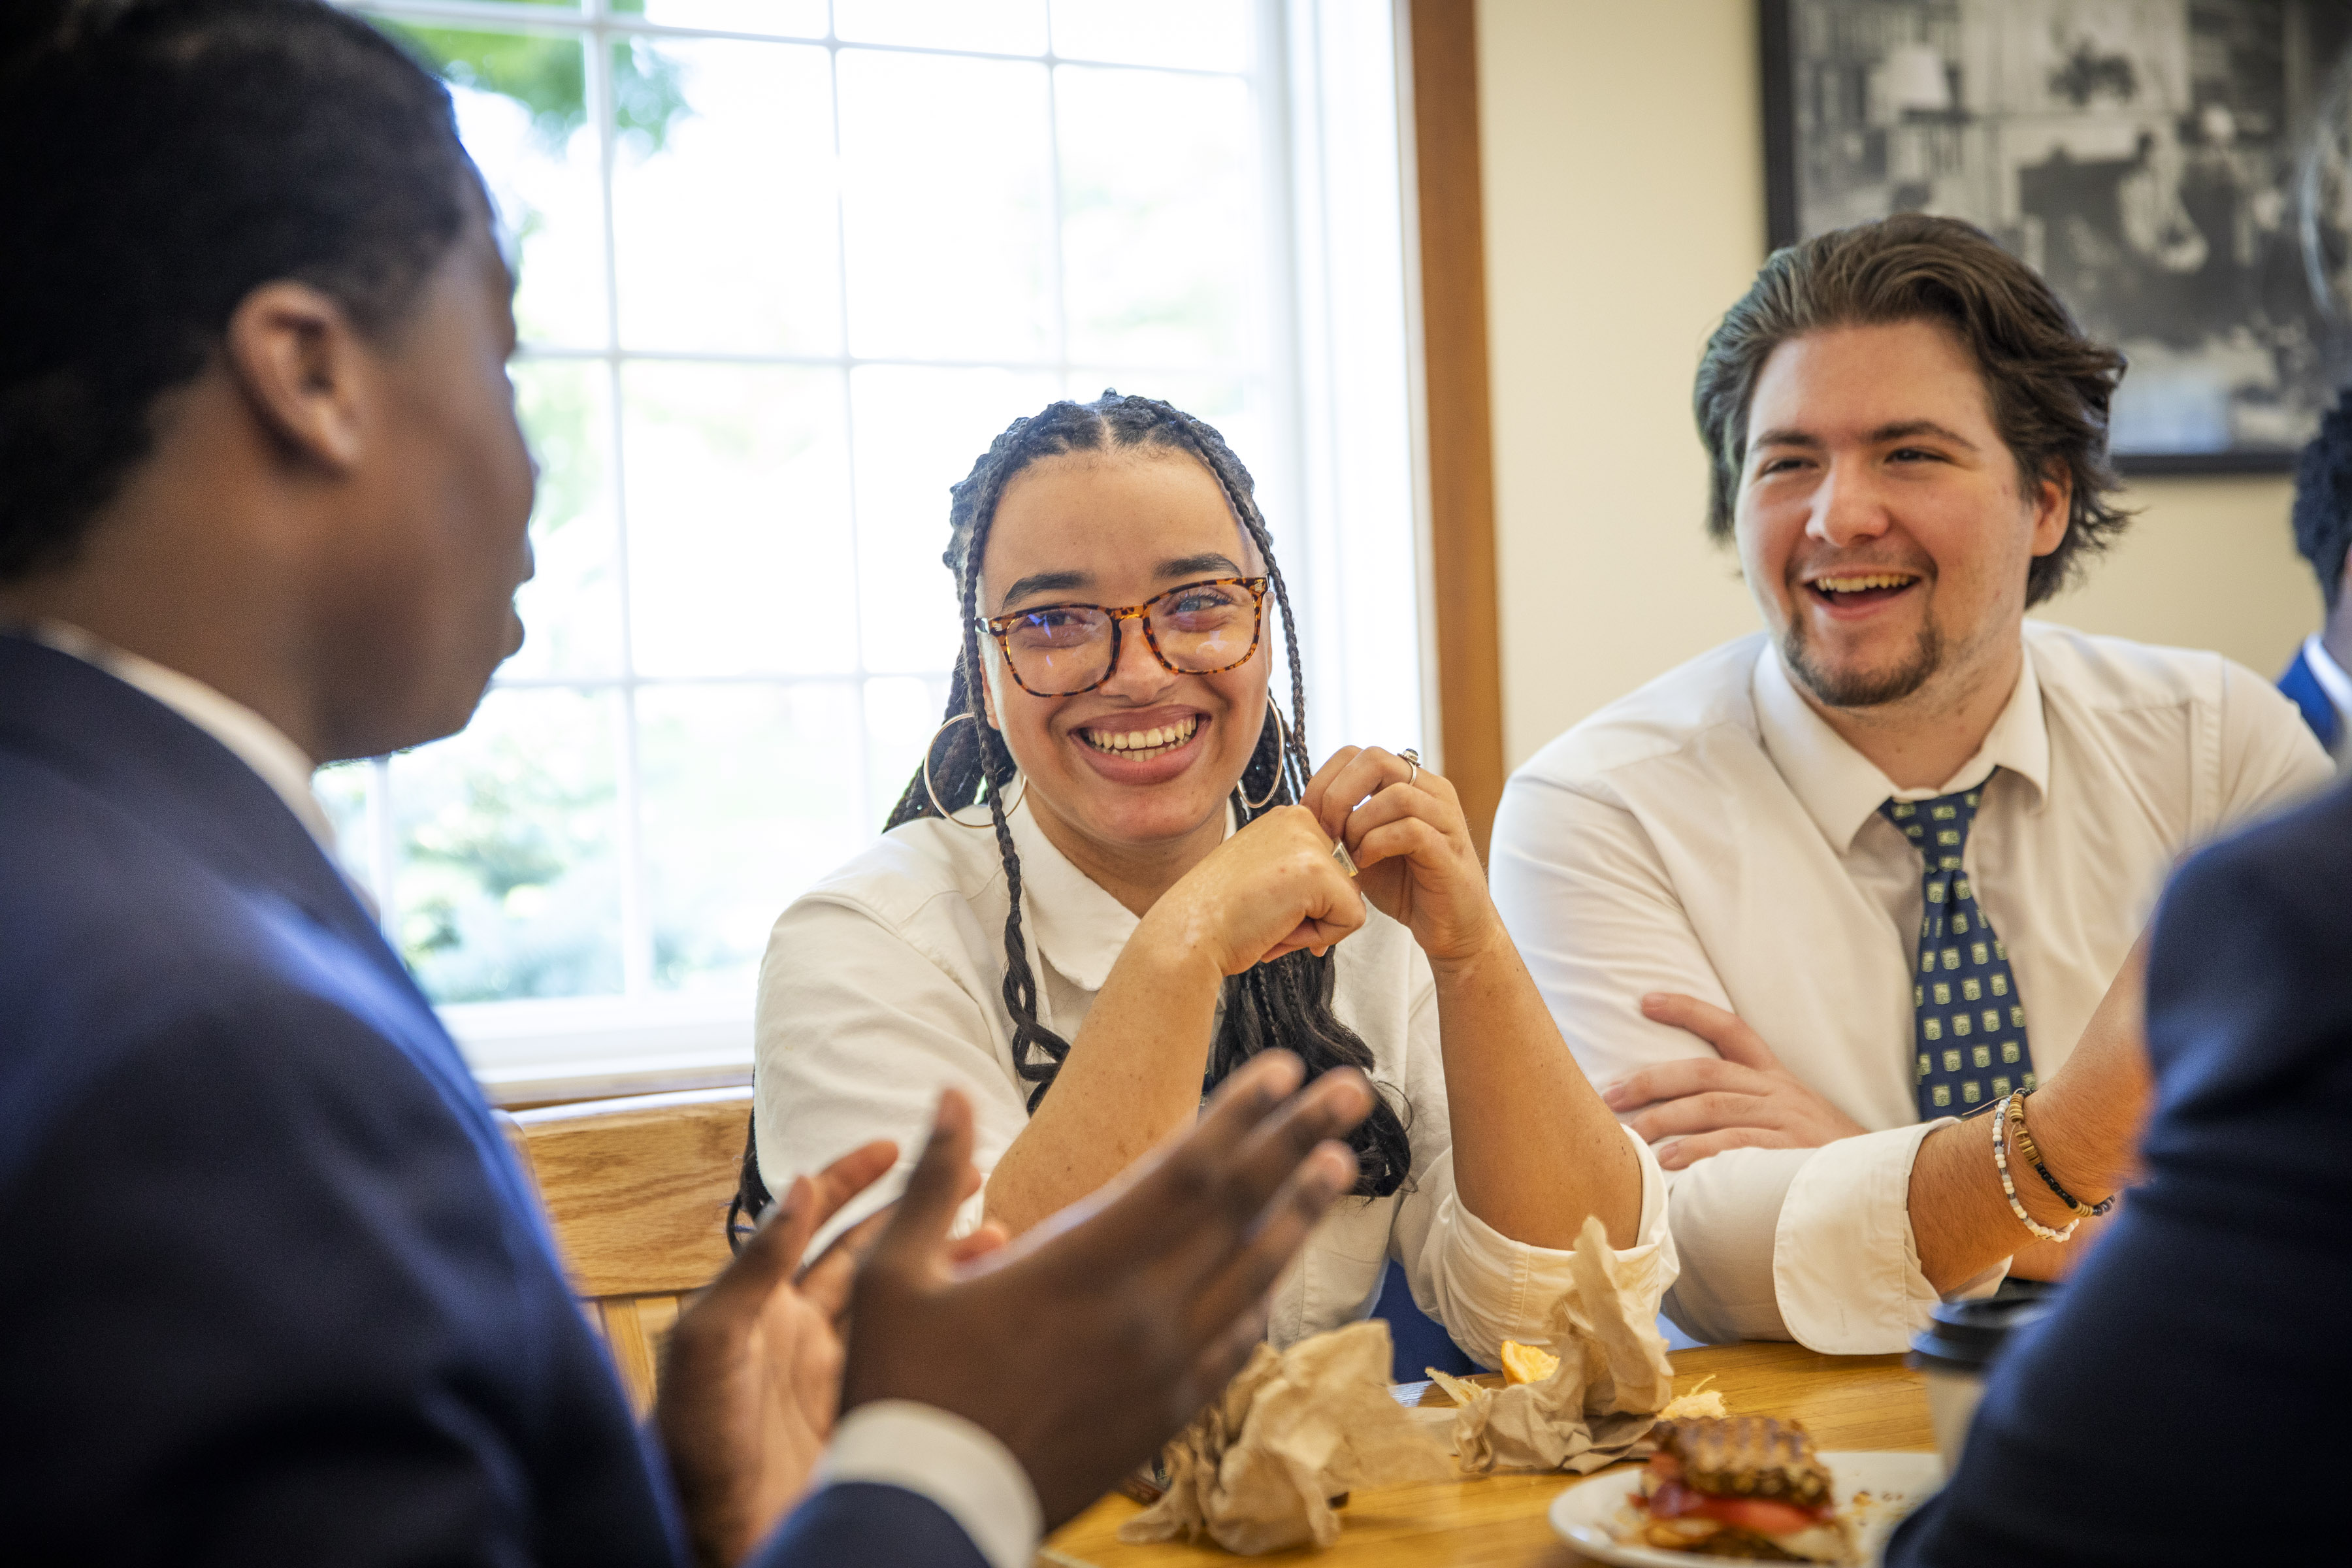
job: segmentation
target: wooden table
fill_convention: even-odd
[[[1059,1568],[1234,1568],[1239,1563],[1316,1563],[1322,1568],[1399,1568],[1402,1565],[1538,1565],[1559,1568],[1592,1561],[1558,1539],[1545,1515],[1555,1496],[1581,1479],[1548,1473],[1504,1475],[1362,1490],[1342,1510],[1343,1534],[1328,1552],[1308,1549],[1241,1560],[1213,1546],[1122,1543],[1116,1537],[1119,1524],[1141,1510],[1118,1495],[1108,1497],[1049,1538],[1038,1562]],[[1731,1413],[1801,1419],[1822,1450],[1933,1449],[1934,1445],[1920,1374],[1903,1366],[1900,1355],[1832,1358],[1790,1344],[1757,1342],[1708,1347],[1675,1354],[1675,1392],[1685,1393],[1711,1373]],[[1443,1392],[1426,1384],[1400,1385],[1397,1397],[1411,1405],[1450,1405]]]

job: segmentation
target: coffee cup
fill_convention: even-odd
[[[1940,1303],[1932,1312],[1930,1328],[1916,1336],[1906,1363],[1924,1372],[1931,1422],[1947,1476],[1955,1472],[1990,1369],[2017,1332],[2047,1314],[2054,1304],[2054,1289],[2045,1287],[2025,1288],[2021,1281],[1995,1298]]]

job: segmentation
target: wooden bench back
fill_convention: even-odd
[[[737,1182],[752,1090],[739,1088],[632,1097],[499,1114],[509,1138],[541,1196],[574,1290],[611,1350],[622,1380],[640,1415],[651,1405],[663,1349],[684,1300],[709,1283],[730,1259],[724,1221]]]

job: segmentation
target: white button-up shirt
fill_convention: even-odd
[[[1006,883],[992,835],[927,818],[900,826],[791,906],[775,925],[762,968],[757,1015],[757,1132],[761,1169],[771,1191],[875,1138],[895,1139],[903,1152],[898,1169],[835,1217],[834,1233],[896,1196],[927,1131],[942,1089],[959,1087],[975,1108],[975,1163],[985,1175],[1026,1124],[1029,1087],[1013,1069],[1012,1020],[1002,995]],[[1401,1259],[1415,1299],[1470,1355],[1496,1365],[1502,1338],[1547,1343],[1549,1307],[1573,1289],[1567,1254],[1507,1239],[1457,1202],[1433,972],[1408,930],[1373,910],[1366,926],[1338,945],[1334,1010],[1372,1049],[1374,1080],[1401,1097],[1413,1158],[1408,1185],[1385,1198],[1342,1198],[1276,1287],[1269,1337],[1279,1346],[1369,1315],[1389,1258]],[[1072,1040],[1139,921],[1054,847],[1017,805],[1011,823],[1023,872],[1024,922],[1042,1024]],[[1644,1185],[1640,1236],[1618,1260],[1639,1316],[1651,1316],[1675,1269],[1661,1173],[1637,1138]],[[979,1223],[984,1193],[966,1203],[959,1228]]]
[[[2316,789],[2331,770],[2299,714],[2267,681],[2216,655],[2153,647],[2027,621],[2021,679],[1977,755],[1937,789],[1899,791],[1802,700],[1764,634],[1738,640],[1677,668],[1569,731],[1513,774],[1496,818],[1490,875],[1496,901],[1572,1049],[1598,1085],[1667,1059],[1712,1053],[1703,1040],[1640,1014],[1644,993],[1678,991],[1733,1011],[1758,1031],[1791,1072],[1870,1132],[1815,1150],[1734,1149],[1668,1175],[1671,1226],[1683,1268],[1666,1312],[1701,1339],[1790,1337],[1823,1352],[1900,1351],[1937,1299],[1921,1271],[1907,1208],[1910,1163],[1927,1131],[1916,1104],[1913,984],[1923,904],[1920,853],[1876,809],[1886,799],[1923,799],[1989,783],[1965,847],[1965,870],[2012,964],[2037,1074],[2060,1070],[2146,921],[2175,858],[2232,819]]]

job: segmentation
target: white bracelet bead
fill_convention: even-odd
[[[2010,1171],[2007,1152],[2006,1126],[2010,1106],[2016,1094],[2012,1092],[2000,1098],[1991,1110],[1993,1152],[2000,1180],[2009,1205],[2017,1219],[2035,1237],[2045,1241],[2063,1243],[2070,1239],[2081,1222],[2078,1217],[2062,1228],[2053,1228],[2035,1220],[2019,1201]]]

